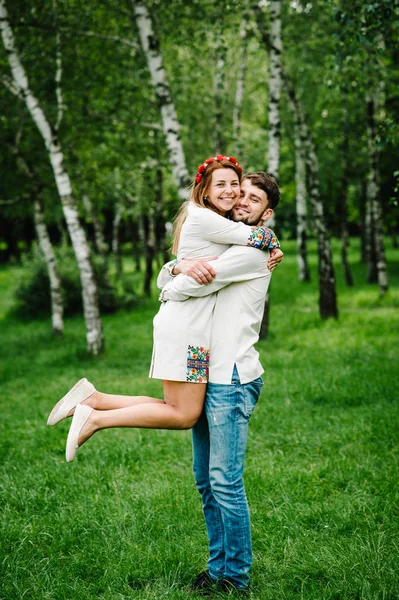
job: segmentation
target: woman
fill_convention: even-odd
[[[154,348],[150,376],[162,379],[164,392],[164,400],[145,396],[126,396],[105,394],[97,391],[86,379],[81,380],[59,401],[50,414],[47,424],[54,425],[63,419],[74,414],[67,440],[66,453],[67,463],[73,460],[79,447],[97,431],[112,427],[127,427],[177,429],[191,428],[199,418],[203,407],[208,376],[211,317],[215,298],[211,297],[194,299],[184,303],[167,302],[162,305],[154,320]],[[240,185],[242,170],[235,158],[219,155],[205,161],[198,169],[189,201],[183,206],[176,220],[174,243],[177,258],[199,258],[219,255],[232,244],[246,245],[266,250],[279,247],[278,241],[270,229],[263,227],[253,227],[231,221],[227,217],[240,196]]]

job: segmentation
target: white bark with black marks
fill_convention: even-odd
[[[113,222],[112,235],[112,250],[114,257],[116,269],[116,274],[118,278],[122,278],[123,271],[121,251],[120,238],[120,228],[123,212],[123,206],[121,201],[119,200],[116,204]]]
[[[57,335],[63,335],[64,330],[63,315],[63,307],[62,284],[58,269],[57,262],[53,246],[46,225],[44,211],[41,198],[41,185],[32,167],[28,163],[24,156],[19,151],[17,146],[9,144],[12,153],[15,155],[18,167],[23,174],[27,176],[30,181],[31,187],[31,197],[33,200],[33,209],[35,230],[39,246],[46,265],[50,283],[51,312],[53,333]]]
[[[367,248],[368,270],[368,281],[373,283],[374,275],[374,257],[375,261],[376,274],[381,297],[387,292],[389,286],[388,281],[387,268],[383,235],[383,226],[379,170],[379,156],[377,146],[377,140],[376,113],[378,106],[378,97],[372,93],[368,93],[367,98],[367,129],[369,160],[369,170],[367,182],[367,192],[366,196],[367,200],[366,214]]]
[[[304,152],[301,142],[299,127],[295,126],[295,171],[296,193],[297,238],[297,254],[298,272],[299,280],[307,282],[310,281],[310,273],[307,256],[307,217],[306,186],[306,168]]]
[[[347,101],[346,92],[345,90],[343,100],[343,144],[342,151],[344,164],[341,184],[342,188],[341,195],[341,258],[345,281],[348,287],[353,287],[353,280],[348,259],[349,238],[348,225],[348,195],[349,173],[349,145],[348,122],[349,117],[347,107]]]
[[[179,196],[183,200],[187,200],[189,196],[188,186],[190,182],[183,148],[180,136],[180,128],[170,89],[163,64],[159,41],[155,35],[150,16],[145,3],[141,0],[132,0],[133,7],[142,47],[144,52],[157,98],[160,104],[163,128],[173,173]]]
[[[319,188],[318,167],[315,145],[308,129],[303,110],[290,80],[284,70],[280,59],[282,83],[289,99],[290,105],[294,113],[296,125],[299,129],[300,141],[305,153],[309,197],[311,204],[318,245],[319,301],[320,314],[322,318],[333,317],[338,318],[338,313],[334,271],[332,256]],[[270,52],[271,40],[264,26],[262,9],[259,5],[254,5],[254,10],[260,34],[266,50]]]
[[[244,98],[245,80],[247,68],[248,33],[248,19],[247,15],[244,15],[241,22],[240,33],[241,48],[240,49],[240,59],[237,79],[235,99],[233,113],[233,140],[236,154],[239,154],[242,148],[242,145],[240,137],[241,133],[241,119],[243,99]]]
[[[307,125],[302,107],[296,95],[295,90],[286,74],[282,71],[284,85],[288,95],[290,107],[293,111],[300,138],[300,143],[305,152],[306,178],[309,199],[312,209],[313,224],[316,232],[318,251],[319,298],[319,308],[321,318],[338,318],[338,312],[336,292],[335,275],[329,238],[325,220],[323,204],[320,193],[317,156],[314,142]]]
[[[82,197],[83,204],[86,211],[93,225],[95,246],[100,257],[104,260],[107,250],[107,246],[104,235],[104,229],[96,210],[89,196],[85,193]]]
[[[5,1],[0,0],[0,25],[2,37],[11,69],[14,84],[18,91],[19,97],[24,100],[29,112],[43,139],[48,152],[62,206],[78,265],[81,279],[87,343],[89,352],[95,355],[99,354],[103,348],[103,339],[98,300],[98,291],[91,260],[89,248],[84,230],[79,221],[77,206],[73,196],[69,176],[64,167],[64,160],[59,138],[54,133],[38,101],[30,89],[27,76],[16,49],[13,33],[9,21]]]
[[[280,134],[281,130],[280,113],[281,81],[282,83],[281,68],[282,41],[281,38],[281,0],[271,0],[270,5],[270,36],[268,36],[269,46],[268,45],[270,66],[269,75],[269,92],[268,111],[269,143],[268,148],[267,167],[268,173],[272,175],[278,180],[280,155]],[[265,338],[268,334],[270,306],[270,295],[268,291],[266,298],[264,313],[261,328],[260,337]],[[274,229],[276,222],[274,214],[267,224]],[[263,2],[259,2],[256,9],[259,15],[262,13],[261,6]],[[263,23],[263,33],[266,35],[265,27]],[[262,23],[259,18],[258,24]]]
[[[214,146],[214,150],[215,154],[225,154],[225,143],[223,133],[223,96],[225,92],[225,87],[226,83],[225,78],[225,73],[226,55],[227,51],[223,28],[223,21],[218,23],[217,42],[215,45],[215,58],[214,81],[213,91],[214,103],[214,126],[213,130]]]
[[[269,122],[269,136],[268,157],[267,161],[268,167],[268,173],[272,175],[278,179],[279,173],[280,147],[281,126],[280,113],[280,103],[282,79],[281,66],[282,41],[281,38],[281,0],[271,0],[270,5],[270,42],[269,57],[270,63],[269,86],[268,120]]]
[[[54,251],[46,225],[43,208],[40,200],[37,196],[34,201],[34,217],[35,229],[39,245],[46,264],[50,282],[51,309],[52,325],[53,333],[57,335],[63,335],[64,330],[63,317],[63,309],[62,286],[60,277],[58,271],[57,263]]]

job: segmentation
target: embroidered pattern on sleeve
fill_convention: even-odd
[[[280,248],[280,244],[278,239],[272,230],[266,227],[251,227],[251,232],[246,245],[254,247],[262,250],[265,249]]]
[[[209,376],[209,350],[201,346],[194,346],[188,345],[187,368],[186,380],[189,382],[200,383],[207,383]]]

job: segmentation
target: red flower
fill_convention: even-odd
[[[198,175],[195,180],[195,181],[197,184],[200,183],[201,179],[202,179],[202,175]]]
[[[197,174],[201,174],[205,169],[206,168],[202,163],[198,168]]]
[[[216,159],[220,161],[227,159],[229,157],[227,157],[223,155],[218,155],[217,154]]]
[[[213,162],[214,160],[214,158],[209,158],[205,160],[204,163],[205,164],[207,165]]]
[[[232,164],[237,164],[237,162],[236,158],[230,156],[229,158],[230,162],[234,163]]]

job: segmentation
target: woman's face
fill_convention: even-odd
[[[227,168],[220,169],[216,169],[212,174],[212,178],[206,196],[211,204],[216,208],[218,212],[224,216],[228,211],[232,209],[240,197],[240,183],[237,175],[233,169]]]

